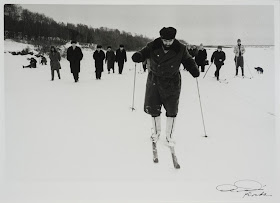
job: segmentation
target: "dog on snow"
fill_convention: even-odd
[[[259,67],[255,67],[256,71],[260,74],[263,74],[263,68]]]

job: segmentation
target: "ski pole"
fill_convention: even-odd
[[[213,62],[212,62],[208,68],[203,78],[205,78],[206,75],[211,66],[212,66]]]
[[[208,137],[206,133],[206,131],[204,119],[203,112],[202,108],[201,99],[199,88],[198,81],[196,77],[197,89],[198,89],[198,93],[200,104],[201,113],[202,119],[204,130],[205,136],[203,137]]]
[[[243,59],[245,62],[248,69],[250,73],[251,77],[250,79],[254,77],[253,76],[249,67],[247,63],[244,59],[244,56]]]
[[[131,111],[135,110],[134,105],[134,101],[135,89],[136,75],[136,62],[135,64],[135,68],[134,77],[134,81],[133,94],[132,105],[131,109],[133,110]]]

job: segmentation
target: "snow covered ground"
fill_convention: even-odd
[[[182,89],[175,133],[177,143],[176,151],[181,170],[173,169],[170,151],[163,143],[164,132],[158,145],[159,163],[155,165],[152,160],[152,148],[150,140],[151,128],[150,116],[143,112],[143,105],[147,73],[142,73],[141,65],[137,64],[135,103],[136,111],[131,112],[134,70],[135,66],[131,59],[132,53],[128,53],[128,61],[125,65],[123,75],[103,73],[102,80],[95,80],[94,64],[91,51],[84,51],[84,58],[81,64],[80,82],[75,84],[66,59],[62,60],[61,81],[55,76],[55,80],[51,82],[50,67],[39,65],[37,69],[23,69],[22,65],[28,65],[27,56],[14,56],[7,52],[4,56],[5,98],[5,137],[6,145],[5,180],[3,194],[6,202],[117,202],[234,202],[270,202],[277,196],[274,185],[275,177],[275,94],[275,79],[274,48],[247,48],[245,56],[245,76],[254,78],[235,78],[234,55],[232,49],[224,49],[227,59],[221,70],[221,78],[227,78],[228,84],[217,82],[213,77],[215,68],[213,64],[204,80],[202,73],[198,80],[208,138],[204,138],[196,80],[187,72],[182,70]],[[244,179],[257,181],[263,185],[262,190],[252,192],[252,194],[259,194],[264,191],[268,196],[243,197],[246,192],[222,192],[215,189],[220,184],[230,184]],[[4,46],[5,51],[21,50],[24,45],[6,40]],[[254,68],[259,66],[265,70],[263,75],[257,74]],[[243,187],[259,185],[255,182],[247,181]],[[162,126],[165,130],[165,113],[163,109]],[[214,49],[207,50],[209,60]]]

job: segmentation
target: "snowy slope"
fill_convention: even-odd
[[[70,72],[68,60],[62,59],[61,80],[50,81],[50,67],[39,65],[37,69],[23,69],[21,65],[28,65],[27,56],[14,56],[5,52],[5,88],[6,170],[5,202],[48,202],[53,199],[57,202],[84,202],[119,201],[123,202],[142,201],[158,202],[193,201],[230,201],[270,202],[277,195],[273,190],[274,170],[275,119],[274,106],[274,48],[247,48],[245,58],[245,74],[253,79],[234,78],[235,72],[232,49],[225,49],[227,60],[221,70],[221,78],[226,78],[229,84],[218,83],[213,77],[215,68],[213,64],[204,80],[202,74],[198,79],[208,139],[203,137],[204,133],[201,118],[196,80],[187,72],[182,70],[182,90],[175,134],[177,143],[176,150],[181,169],[176,171],[173,167],[170,152],[163,143],[164,137],[163,133],[158,147],[159,164],[152,163],[152,148],[149,138],[151,131],[151,121],[149,116],[143,112],[143,106],[147,73],[142,73],[141,65],[137,64],[135,104],[136,111],[131,112],[134,70],[135,66],[131,59],[132,53],[128,53],[128,61],[125,66],[123,75],[103,73],[102,80],[95,80],[94,64],[91,51],[84,51],[84,58],[81,64],[80,83],[75,83]],[[216,190],[217,185],[229,183],[245,179],[256,180],[267,186],[264,190],[274,197],[250,197],[244,199],[242,194],[232,192],[224,193]],[[22,50],[22,44],[5,40],[5,51]],[[254,69],[257,65],[264,68],[264,74],[259,76]],[[164,133],[165,126],[165,113],[163,109],[162,124]],[[215,49],[209,49],[208,60]]]

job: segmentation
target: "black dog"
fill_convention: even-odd
[[[260,74],[263,74],[263,68],[259,67],[255,67],[256,71]]]

